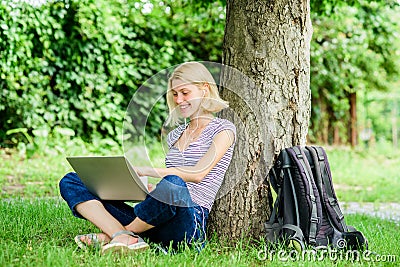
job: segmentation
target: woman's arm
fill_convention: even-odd
[[[209,149],[201,159],[200,159],[195,166],[187,166],[167,168],[138,167],[134,167],[137,172],[139,176],[148,176],[161,178],[167,175],[176,175],[182,178],[186,182],[192,182],[197,183],[201,182],[204,178],[214,167],[224,155],[229,148],[234,142],[234,133],[230,130],[223,130],[215,136],[211,145]]]

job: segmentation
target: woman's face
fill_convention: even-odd
[[[178,79],[174,79],[171,84],[173,85],[171,90],[173,95],[173,99],[177,106],[183,118],[186,118],[194,116],[198,116],[201,111],[199,110],[202,99],[204,96],[206,91],[200,89],[197,85],[189,83],[183,81]]]

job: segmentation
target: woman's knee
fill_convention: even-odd
[[[185,182],[184,181],[180,176],[174,175],[166,175],[162,180],[162,181],[166,182],[165,181],[169,184],[173,186],[187,187]]]
[[[150,196],[160,201],[171,205],[182,206],[191,206],[191,198],[186,184],[183,179],[178,176],[174,175],[167,175],[156,185],[156,189],[151,192]]]
[[[80,179],[78,175],[74,172],[70,172],[66,174],[60,181],[60,183],[63,182],[63,183],[66,182],[75,182],[80,181]]]
[[[156,189],[158,189],[164,192],[175,193],[180,194],[184,192],[188,191],[186,183],[185,183],[181,177],[174,175],[167,175],[156,185]]]
[[[59,189],[62,196],[73,188],[79,187],[84,185],[76,173],[73,172],[67,173],[59,182]]]

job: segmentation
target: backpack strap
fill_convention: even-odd
[[[273,243],[277,241],[280,237],[282,233],[283,225],[283,216],[282,211],[278,210],[283,200],[283,186],[284,180],[290,184],[290,191],[293,195],[294,208],[296,219],[297,226],[293,224],[293,227],[297,227],[299,229],[300,222],[298,205],[297,198],[295,194],[295,189],[291,172],[290,168],[292,167],[292,161],[286,149],[283,149],[280,154],[278,160],[276,163],[278,167],[277,168],[273,167],[270,171],[269,175],[270,181],[277,195],[269,220],[265,223],[266,237],[267,241]],[[288,229],[288,227],[284,227]]]
[[[328,172],[329,168],[325,161],[326,159],[326,155],[321,147],[312,146],[313,149],[310,150],[311,154],[316,156],[317,161],[315,161],[316,172],[322,179],[325,190],[327,194],[329,203],[335,212],[338,220],[344,231],[347,232],[348,230],[347,226],[344,220],[344,216],[339,206],[337,199],[334,194],[330,176]]]
[[[313,176],[310,165],[309,164],[307,160],[306,156],[300,147],[296,146],[297,147],[293,147],[293,150],[296,154],[296,156],[302,167],[306,176],[309,188],[310,197],[312,206],[311,207],[310,229],[309,232],[309,242],[311,245],[315,245],[316,243],[317,227],[320,219],[318,216],[317,211],[316,198],[313,189],[312,182]]]
[[[290,183],[293,194],[296,192],[294,187],[293,180],[290,170],[291,166],[291,161],[287,151],[284,149],[280,152],[279,161],[280,159],[278,171],[276,171],[274,167],[271,169],[269,175],[270,181],[277,195],[274,205],[268,224],[272,225],[272,224],[277,222],[277,218],[276,218],[278,210],[282,198],[282,194],[283,189],[282,188],[284,180],[285,174],[286,173]],[[295,205],[296,219],[297,224],[299,224],[299,215],[297,199],[294,195],[293,197],[294,205]],[[278,218],[278,222],[279,220],[281,218]]]
[[[269,224],[272,224],[276,222],[276,216],[278,207],[280,203],[281,196],[281,192],[282,190],[283,189],[279,188],[277,193],[277,197],[273,207],[273,209],[271,213],[270,217],[268,221]]]
[[[278,190],[277,197],[276,201],[275,201],[273,209],[270,217],[268,221],[264,224],[266,233],[266,241],[272,243],[274,243],[278,241],[280,234],[282,228],[283,222],[282,218],[277,218],[277,210],[280,202],[281,194],[282,189],[280,187]]]

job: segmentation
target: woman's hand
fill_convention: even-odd
[[[143,176],[147,176],[146,172],[146,168],[149,168],[147,167],[135,167],[137,166],[133,167],[133,168],[140,177]]]
[[[147,166],[139,166],[141,167],[136,166],[132,168],[137,172],[138,176],[146,176],[150,177],[161,178],[168,174],[169,173],[163,174],[162,174],[157,170],[161,170],[159,169]],[[165,168],[160,168],[163,169],[168,170]]]
[[[148,186],[148,191],[150,192],[155,189],[155,185],[148,183],[147,188]]]

